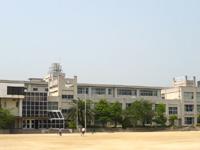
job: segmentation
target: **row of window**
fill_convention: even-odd
[[[119,95],[132,96],[136,96],[137,94],[137,93],[136,89],[128,89],[121,88],[117,89],[117,94]],[[157,92],[158,94],[157,90],[140,90],[140,96],[157,96]],[[106,95],[106,88],[92,88],[91,91],[92,94],[97,95]],[[79,87],[78,90],[78,94],[88,94],[89,92],[89,88],[85,87]],[[113,90],[112,88],[108,88],[108,95],[112,95],[113,94]]]
[[[194,92],[184,92],[183,95],[184,99],[187,100],[193,100],[194,98]],[[197,92],[196,95],[196,99],[199,100],[200,100],[200,92]]]
[[[30,120],[29,119],[27,120],[23,120],[23,128],[27,128],[26,129],[30,128],[34,129],[47,128],[64,128],[64,120],[32,120],[34,119]]]
[[[8,86],[7,89],[7,95],[24,95],[24,87],[16,87]]]
[[[45,96],[46,98],[47,94],[48,93],[44,93],[40,92],[42,93],[36,92],[25,92],[25,96],[29,97],[30,96],[39,96],[40,97]]]
[[[73,99],[75,97],[72,95],[62,95],[62,99]]]

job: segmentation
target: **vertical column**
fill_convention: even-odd
[[[141,90],[137,89],[136,94],[137,97],[141,96],[140,95],[140,91]]]
[[[117,98],[118,97],[117,94],[117,88],[114,88],[114,97]]]
[[[22,117],[22,99],[20,99],[19,102],[18,111],[19,109],[19,116]]]
[[[92,96],[92,88],[90,87],[88,87],[88,92],[90,99]]]

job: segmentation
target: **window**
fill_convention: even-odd
[[[10,95],[24,95],[24,87],[14,87],[8,86],[7,89],[7,94]]]
[[[92,88],[92,94],[103,95],[107,94],[106,93],[106,92],[105,88]]]
[[[140,90],[140,96],[157,96],[157,91],[155,90]]]
[[[118,95],[130,95],[131,97],[131,95],[135,96],[136,94],[136,90],[128,89],[118,89],[117,91]]]
[[[188,112],[193,112],[194,106],[192,105],[185,105],[185,111]]]
[[[131,103],[126,103],[126,108],[129,108],[131,105]]]
[[[169,115],[173,115],[177,114],[177,107],[171,107],[167,108],[169,109]]]
[[[48,88],[45,88],[45,91],[48,92]]]
[[[200,105],[197,105],[197,112],[200,113]]]
[[[184,120],[185,124],[190,125],[194,123],[194,118],[192,117],[185,117]]]
[[[88,94],[88,88],[84,87],[78,87],[78,94]]]
[[[108,91],[108,95],[112,95],[112,89],[109,88]]]
[[[48,110],[58,110],[58,102],[48,102]]]
[[[33,91],[38,91],[38,88],[33,88]]]
[[[196,96],[197,101],[200,101],[200,92],[198,92],[197,91]]]
[[[72,95],[62,95],[62,99],[73,99],[74,96]]]
[[[187,100],[192,100],[194,98],[193,93],[194,92],[184,92],[184,99]]]

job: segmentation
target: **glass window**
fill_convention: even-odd
[[[73,99],[74,96],[72,95],[62,95],[62,99]]]
[[[136,90],[128,89],[118,89],[117,91],[118,95],[126,95],[135,96],[136,94]]]
[[[200,105],[197,105],[197,112],[200,113]]]
[[[191,100],[195,97],[194,96],[193,92],[184,92],[184,99],[187,100]]]
[[[48,102],[48,110],[58,110],[58,102]]]
[[[192,105],[185,105],[185,111],[188,112],[193,112],[194,106]]]
[[[103,95],[107,94],[106,93],[106,89],[104,88],[92,88],[92,94]]]
[[[109,88],[108,91],[108,95],[112,95],[113,91],[113,90]]]
[[[7,94],[10,95],[24,95],[24,87],[14,87],[8,86],[7,89]]]
[[[169,109],[169,115],[172,115],[177,114],[177,107],[171,107],[167,108]]]
[[[38,88],[33,88],[33,91],[38,91]]]
[[[200,101],[200,92],[197,92],[196,95],[197,101]]]
[[[140,90],[140,96],[157,96],[157,91],[155,90]]]
[[[84,87],[78,87],[78,94],[88,94],[88,88]]]
[[[185,124],[186,124],[190,125],[194,123],[194,118],[192,117],[185,117],[184,120]]]

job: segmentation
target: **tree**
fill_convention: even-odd
[[[0,108],[0,129],[8,129],[12,128],[12,126],[14,122],[14,117],[10,112],[9,110],[4,109]]]
[[[174,126],[175,124],[175,120],[177,120],[179,118],[175,115],[173,115],[169,117],[169,121],[171,126]]]
[[[135,100],[137,101],[133,102],[129,108],[127,108],[126,113],[126,119],[129,118],[131,123],[132,123],[133,126],[137,126],[139,121],[142,125],[143,126],[145,126],[146,123],[151,123],[152,119],[154,114],[152,108],[152,104],[147,101],[143,100]]]
[[[110,109],[111,111],[109,103],[105,100],[104,99],[100,100],[97,104],[96,102],[95,109],[95,119],[101,123],[104,128],[105,126],[107,123],[107,122],[111,120],[111,114]]]
[[[80,125],[85,126],[85,100],[79,99],[78,100],[78,120],[79,124],[82,124]],[[92,103],[93,104],[91,100],[86,100],[86,116],[87,126],[90,125],[91,125],[91,121],[95,120],[94,119],[94,111],[91,107]]]
[[[110,115],[111,119],[114,123],[114,127],[117,127],[117,123],[120,123],[122,119],[122,107],[120,103],[118,102],[114,102],[116,103],[111,103],[110,108]]]
[[[77,100],[73,100],[73,104],[71,108],[68,109],[67,113],[65,113],[65,117],[67,121],[68,126],[74,126],[74,123],[76,126],[77,120],[76,122],[77,116],[77,112],[78,114],[78,124],[84,127],[85,125],[85,100],[78,98]],[[94,111],[91,107],[92,103],[93,104],[91,100],[86,100],[86,112],[87,126],[91,124],[91,121],[95,120],[94,119]]]
[[[165,126],[165,124],[167,120],[167,117],[166,119],[164,112],[165,114],[165,104],[156,104],[155,113],[154,122],[158,124],[158,125]]]

